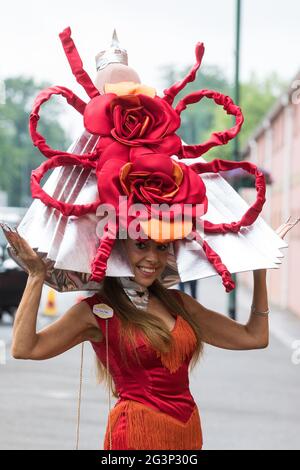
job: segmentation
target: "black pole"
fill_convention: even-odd
[[[236,37],[235,60],[235,71],[234,94],[234,100],[237,105],[241,104],[240,103],[240,44],[241,22],[241,8],[242,0],[236,0]],[[234,290],[229,294],[229,302],[228,313],[230,318],[236,321],[236,301],[237,281],[237,277],[235,273],[231,275],[236,286]],[[239,140],[238,136],[234,139],[233,160],[235,161],[239,161]],[[237,180],[235,180],[234,188],[238,193],[239,189],[239,185]]]

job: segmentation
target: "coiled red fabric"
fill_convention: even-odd
[[[254,164],[247,162],[234,162],[223,160],[215,160],[209,163],[197,163],[188,167],[180,161],[179,167],[167,165],[166,159],[176,154],[181,160],[198,157],[213,147],[226,144],[236,136],[240,130],[244,120],[240,107],[235,104],[230,97],[213,90],[199,90],[189,94],[179,101],[176,107],[172,107],[175,97],[187,84],[195,79],[204,55],[204,44],[197,43],[195,53],[197,60],[185,78],[165,90],[162,98],[144,93],[120,95],[114,93],[100,94],[83,68],[83,64],[72,38],[70,28],[67,28],[59,35],[73,74],[91,99],[87,104],[70,90],[64,87],[56,86],[45,89],[37,96],[30,115],[29,128],[33,143],[48,160],[31,173],[31,190],[33,198],[38,198],[46,205],[56,209],[66,216],[80,216],[97,210],[99,204],[113,204],[119,217],[118,198],[129,193],[130,205],[141,196],[148,212],[153,201],[166,202],[171,206],[175,202],[193,205],[190,213],[193,219],[193,227],[196,227],[196,203],[204,206],[203,216],[207,211],[206,189],[200,175],[206,172],[226,171],[233,168],[241,168],[255,176],[257,195],[256,200],[239,221],[215,224],[209,221],[204,221],[204,233],[225,234],[229,232],[238,233],[242,226],[249,226],[256,220],[262,209],[265,199],[265,177]],[[45,139],[37,130],[40,107],[54,95],[60,95],[66,99],[69,104],[83,116],[86,129],[99,137],[95,151],[79,155],[53,149],[48,145]],[[40,185],[41,180],[48,170],[65,165],[74,165],[95,171],[97,180],[99,197],[94,203],[75,205],[56,200],[45,192]],[[212,99],[217,105],[222,105],[226,113],[235,117],[235,125],[229,129],[213,133],[207,141],[196,145],[183,145],[177,132],[180,127],[182,113],[188,105],[200,102],[204,98]],[[99,245],[91,267],[93,280],[101,281],[105,275],[108,261],[120,224],[119,218],[110,238],[105,234],[99,235]],[[227,268],[205,240],[203,244],[203,249],[208,260],[220,275],[227,291],[231,291],[234,286]],[[127,174],[124,170],[128,162],[134,170]],[[144,170],[143,158],[146,163],[151,162],[152,168]],[[182,179],[178,171],[182,171]]]

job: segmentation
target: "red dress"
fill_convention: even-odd
[[[137,349],[140,365],[136,360],[134,353],[127,355],[127,365],[122,359],[119,344],[119,330],[121,322],[115,311],[113,317],[106,320],[95,316],[105,340],[91,343],[100,361],[106,366],[106,322],[108,322],[108,347],[109,369],[114,381],[119,398],[110,414],[105,436],[104,449],[162,450],[200,450],[202,446],[202,436],[201,423],[198,409],[189,389],[188,367],[196,345],[196,337],[191,327],[180,315],[176,315],[176,323],[171,333],[172,337],[172,344],[169,352],[162,354],[147,343],[143,336],[139,336],[137,342]],[[98,293],[82,300],[89,304],[93,311],[94,304],[107,303]],[[177,292],[173,291],[181,300]],[[109,430],[111,428],[111,439]]]

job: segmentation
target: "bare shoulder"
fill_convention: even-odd
[[[173,289],[173,288],[169,290],[174,291],[172,292],[176,293],[176,298],[178,294],[186,309],[190,302],[191,296],[190,296],[181,290],[179,289]]]
[[[198,313],[205,309],[206,308],[190,295],[186,293],[179,289],[171,289],[174,291],[178,294],[183,302],[185,308],[191,313]]]
[[[74,320],[76,316],[76,320],[80,319],[80,322],[84,323],[86,326],[88,334],[88,339],[97,342],[103,340],[103,335],[101,331],[96,318],[91,309],[89,303],[82,301],[72,306],[68,311],[67,311],[65,315],[69,315]]]
[[[171,288],[170,290],[176,293],[177,293],[184,302],[189,302],[190,299],[194,299],[189,295],[187,294],[183,291],[179,289],[175,289]]]

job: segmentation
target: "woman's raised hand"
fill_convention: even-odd
[[[7,224],[0,223],[2,229],[6,238],[11,246],[14,253],[22,263],[28,274],[33,276],[40,275],[46,276],[46,265],[39,256],[30,246],[26,240],[22,237],[21,237],[16,228],[14,229],[10,228]]]
[[[275,230],[278,235],[283,239],[288,232],[299,223],[300,219],[300,218],[297,218],[294,222],[290,222],[291,216],[287,219],[287,221],[281,225]]]

